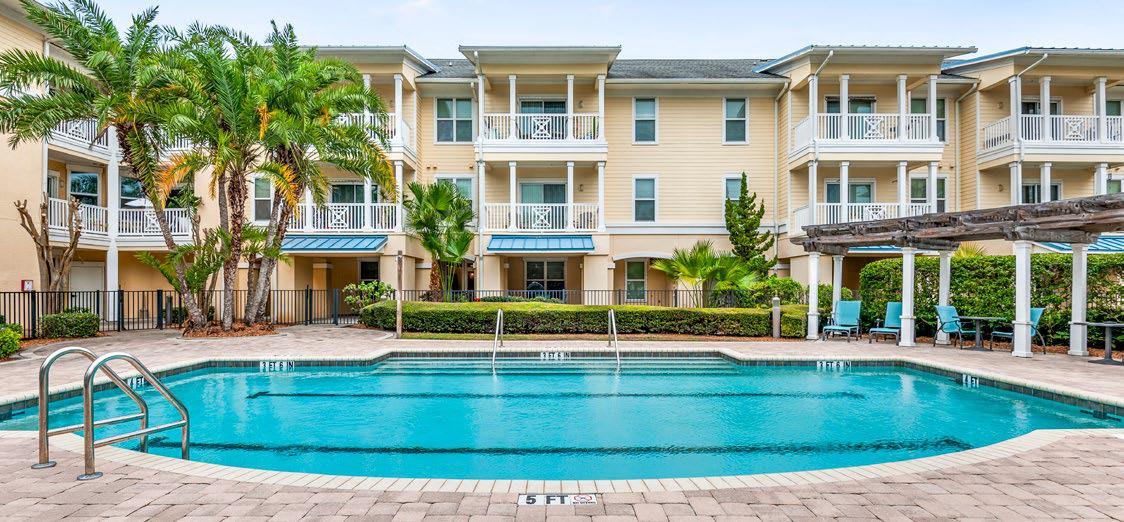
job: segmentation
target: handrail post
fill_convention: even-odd
[[[124,331],[124,311],[125,295],[123,290],[117,288],[116,293],[116,297],[117,303],[116,308],[117,330],[119,332]]]
[[[497,309],[497,314],[495,324],[495,331],[493,343],[492,362],[492,366],[493,374],[495,371],[498,347],[503,347],[503,336],[504,324],[503,309]]]

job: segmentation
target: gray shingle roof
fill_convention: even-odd
[[[440,69],[438,72],[425,74],[420,78],[451,79],[470,79],[475,77],[475,69],[472,63],[463,58],[435,58],[429,60]]]
[[[774,74],[752,72],[754,67],[768,61],[761,59],[618,59],[611,66],[608,73],[608,79],[719,79],[778,78]]]

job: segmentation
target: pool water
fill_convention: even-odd
[[[948,453],[990,444],[1042,428],[1117,427],[1112,420],[1100,420],[1071,406],[987,387],[966,387],[958,380],[913,370],[890,367],[741,366],[718,358],[626,358],[619,373],[615,361],[604,359],[501,359],[494,375],[488,359],[394,358],[365,367],[281,367],[287,371],[263,371],[259,368],[204,369],[166,378],[165,383],[186,404],[191,416],[192,460],[263,469],[366,476],[501,479],[620,479],[726,475],[805,470],[877,463]],[[136,407],[117,389],[97,393],[98,418],[132,413]],[[81,405],[78,398],[53,403],[51,426],[80,423]],[[175,413],[150,386],[140,389],[152,407],[152,424],[176,419]],[[150,452],[178,457],[178,430],[152,436]],[[20,410],[0,423],[0,429],[36,429],[36,411]],[[98,437],[136,428],[134,423],[98,429]],[[121,444],[136,449],[136,441]]]

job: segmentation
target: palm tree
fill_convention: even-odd
[[[462,196],[454,184],[447,182],[428,184],[412,182],[407,186],[411,197],[404,201],[406,212],[406,228],[430,255],[433,261],[433,267],[430,272],[429,291],[432,299],[438,299],[443,290],[451,290],[454,274],[454,265],[461,262],[468,253],[474,236],[468,228],[474,217],[471,202]]]
[[[363,85],[362,77],[354,65],[340,60],[316,58],[315,49],[301,48],[291,26],[278,27],[274,24],[256,74],[255,83],[262,116],[262,141],[269,160],[285,168],[270,176],[276,191],[264,242],[279,253],[291,217],[297,209],[299,196],[309,191],[315,204],[320,205],[326,201],[330,182],[321,167],[327,162],[341,170],[369,179],[387,195],[393,197],[397,192],[391,167],[385,154],[386,138],[384,131],[372,124],[385,112],[385,106],[377,94]],[[256,278],[249,280],[245,316],[247,323],[263,320],[271,275],[278,259],[266,257]],[[339,119],[341,114],[366,112],[376,116],[361,125]]]
[[[681,283],[691,288],[692,301],[697,306],[704,305],[703,293],[706,285],[712,274],[719,257],[710,241],[699,241],[689,249],[674,249],[671,259],[658,259],[652,262],[652,268],[664,272],[672,282]]]
[[[44,6],[32,0],[20,0],[28,19],[46,32],[56,44],[72,56],[77,67],[35,52],[16,49],[0,52],[0,91],[24,93],[39,85],[50,86],[44,94],[20,94],[0,98],[0,131],[11,135],[9,144],[13,147],[23,142],[44,140],[58,124],[77,119],[94,119],[99,130],[98,138],[108,134],[115,137],[124,163],[138,180],[147,199],[152,203],[156,219],[169,251],[174,251],[176,246],[163,210],[173,185],[160,178],[159,162],[163,131],[154,112],[169,95],[160,85],[159,62],[167,57],[161,46],[161,31],[155,23],[157,9],[151,8],[134,15],[130,27],[123,35],[108,16],[90,0],[76,0]],[[185,260],[181,258],[174,266],[175,281],[193,323],[201,324],[205,319],[187,281]]]

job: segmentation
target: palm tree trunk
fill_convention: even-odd
[[[239,170],[228,177],[227,182],[229,213],[230,249],[229,256],[223,266],[224,276],[222,329],[227,332],[233,327],[234,311],[234,295],[239,262],[242,256],[242,237],[245,219],[246,180],[243,171]]]
[[[432,266],[430,272],[429,290],[430,300],[437,302],[441,300],[442,282],[441,275],[440,262],[433,257]]]

